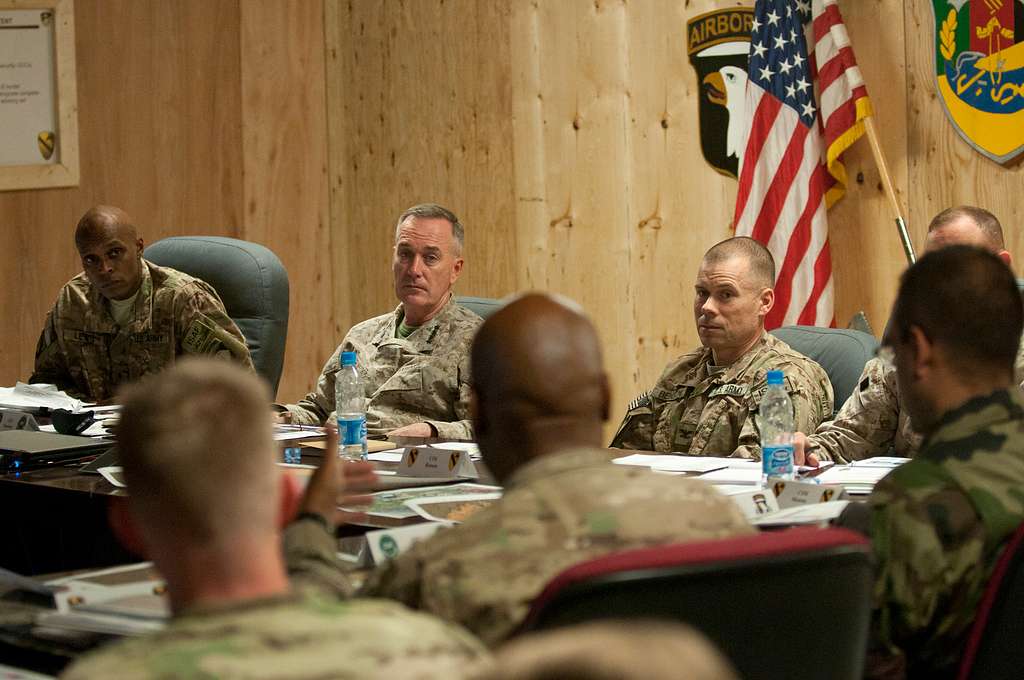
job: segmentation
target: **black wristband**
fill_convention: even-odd
[[[330,532],[332,528],[330,522],[322,515],[318,513],[307,511],[303,511],[296,516],[294,521],[297,522],[308,519],[318,523],[326,530]]]

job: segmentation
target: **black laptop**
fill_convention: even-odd
[[[0,430],[0,470],[9,472],[49,466],[100,454],[114,444],[111,440],[36,431],[16,430]]]

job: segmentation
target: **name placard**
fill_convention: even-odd
[[[401,475],[416,477],[423,477],[449,479],[464,478],[478,478],[478,473],[467,451],[429,447],[406,447],[403,451],[403,456],[397,472]]]

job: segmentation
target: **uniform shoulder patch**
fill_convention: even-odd
[[[220,349],[220,340],[213,324],[202,315],[198,315],[189,326],[182,341],[182,347],[185,352],[192,354],[211,354]]]

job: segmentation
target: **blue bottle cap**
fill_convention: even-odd
[[[342,351],[340,359],[340,365],[344,367],[345,366],[355,366],[357,362],[357,353],[354,351]]]
[[[783,385],[783,371],[779,370],[769,370],[767,374],[767,385]]]

